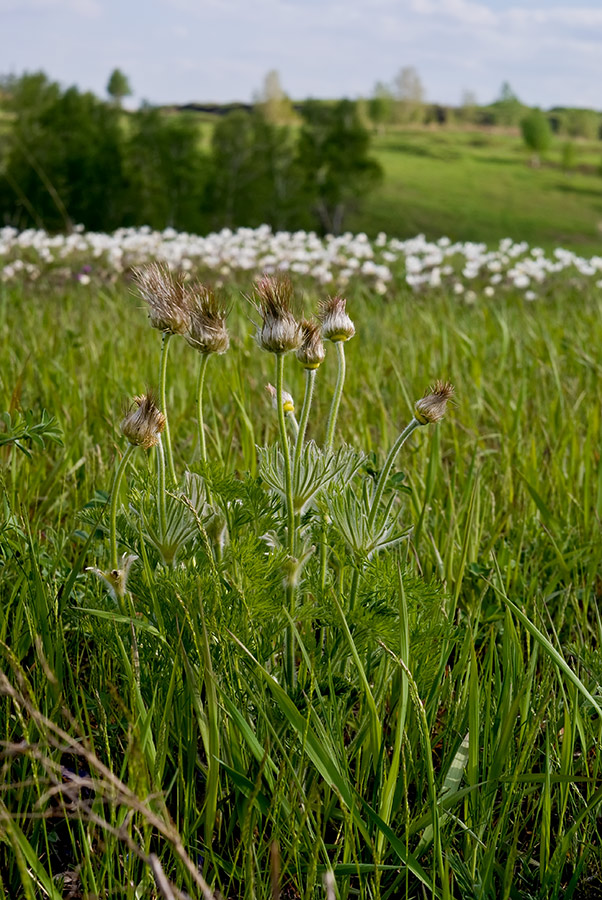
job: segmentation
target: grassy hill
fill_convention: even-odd
[[[541,168],[534,169],[528,165],[528,156],[519,136],[481,131],[416,130],[374,136],[374,153],[383,167],[385,176],[381,185],[345,224],[352,231],[362,230],[372,236],[381,230],[404,238],[422,232],[432,238],[445,234],[454,239],[495,242],[506,235],[548,248],[554,245],[569,246],[585,254],[599,253],[602,248],[602,178],[598,173],[602,150],[599,141],[580,141],[575,143],[576,169],[570,172],[563,171],[561,163],[563,139],[556,140]]]

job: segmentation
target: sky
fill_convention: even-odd
[[[446,0],[0,0],[0,75],[42,70],[55,80],[103,95],[110,72],[117,66],[128,75],[134,94],[128,105],[135,106],[143,99],[153,104],[204,102],[250,101],[270,69],[278,70],[284,90],[293,98],[370,96],[376,81],[391,82],[402,67],[413,66],[421,77],[428,101],[459,105],[464,92],[472,91],[480,104],[496,99],[505,80],[524,103],[548,108],[555,105],[602,108],[602,0]]]

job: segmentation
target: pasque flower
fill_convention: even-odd
[[[447,405],[454,393],[454,388],[451,383],[438,380],[425,392],[425,395],[416,402],[414,409],[414,416],[420,425],[432,424],[441,420],[445,414]]]
[[[205,354],[213,353],[222,354],[229,349],[229,336],[225,326],[226,312],[221,307],[213,292],[207,286],[200,285],[191,291],[188,308],[189,312],[189,320],[187,332],[185,336],[188,343],[196,349]]]
[[[265,275],[255,283],[255,305],[262,318],[262,323],[257,332],[257,340],[262,349],[278,354],[285,353],[297,349],[301,342],[301,328],[294,315],[291,307],[293,292],[292,284],[286,276],[271,276]]]
[[[121,431],[132,446],[140,446],[144,449],[148,449],[154,446],[159,442],[160,436],[165,427],[165,417],[156,405],[152,396],[148,394],[134,397],[133,404],[121,423]]]
[[[336,296],[320,302],[319,306],[318,317],[321,324],[321,328],[322,338],[334,342],[346,341],[352,338],[355,334],[355,326],[346,311],[346,299],[339,296]]]
[[[187,289],[181,276],[174,277],[168,266],[154,262],[145,267],[134,270],[134,280],[140,294],[148,305],[149,317],[152,326],[168,334],[184,334],[189,326],[189,316]]]

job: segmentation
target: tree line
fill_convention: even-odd
[[[295,126],[276,124],[273,98],[259,98],[252,111],[235,110],[220,118],[212,129],[208,148],[203,145],[202,125],[195,113],[169,112],[145,104],[136,112],[123,112],[120,101],[130,92],[127,80],[120,72],[110,75],[107,101],[73,87],[63,89],[41,72],[4,79],[0,85],[0,221],[20,228],[34,226],[56,231],[82,224],[88,229],[109,231],[118,227],[146,225],[200,233],[217,228],[269,224],[278,229],[315,228],[323,232],[340,232],[347,215],[382,177],[380,166],[370,155],[370,133],[361,120],[356,103],[345,99],[334,103],[306,102]]]

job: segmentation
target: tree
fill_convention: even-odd
[[[108,95],[112,98],[116,105],[120,107],[124,97],[132,95],[132,91],[127,77],[120,69],[116,68],[111,74],[106,88]]]
[[[398,121],[404,124],[408,124],[422,121],[424,112],[425,91],[421,80],[416,69],[410,65],[401,69],[394,80],[394,93],[396,101],[396,110]]]
[[[13,86],[11,107],[16,117],[9,139],[9,148],[0,183],[0,205],[7,220],[19,226],[34,224],[51,230],[68,229],[75,223],[82,223],[90,229],[112,229],[122,224],[126,186],[123,168],[124,140],[117,110],[100,101],[90,93],[80,93],[74,86],[63,92],[43,77],[26,75]]]
[[[493,106],[495,113],[495,118],[496,124],[507,126],[514,126],[518,124],[524,109],[521,102],[513,91],[509,83],[506,80],[501,86],[499,98],[494,102]]]
[[[370,136],[359,120],[356,105],[347,99],[332,106],[312,100],[306,104],[304,110],[305,123],[299,136],[298,153],[298,163],[303,175],[304,193],[308,197],[323,231],[336,234],[340,232],[345,217],[363,195],[375,186],[382,176],[382,170],[376,161],[369,156]]]
[[[127,219],[131,224],[140,225],[145,224],[160,229],[171,226],[179,230],[199,233],[207,229],[208,219],[205,207],[205,195],[211,163],[199,148],[198,122],[187,113],[166,114],[156,108],[145,106],[130,119],[130,136],[126,150],[126,167],[129,185]]]
[[[377,131],[384,131],[386,125],[391,121],[394,105],[394,99],[390,89],[384,83],[379,81],[375,85],[372,96],[368,102],[368,114],[374,126]]]
[[[522,119],[520,123],[523,139],[526,145],[532,152],[531,163],[533,167],[539,167],[541,156],[545,153],[551,143],[552,133],[547,117],[538,109],[533,109],[529,114]]]
[[[209,202],[215,227],[257,226],[266,222],[276,228],[300,227],[308,223],[303,220],[305,205],[300,193],[301,182],[291,130],[273,125],[258,112],[250,113],[240,110],[229,113],[216,124],[212,139],[212,176],[208,191]]]
[[[289,124],[298,120],[290,100],[282,88],[279,74],[277,70],[270,70],[265,77],[262,89],[256,94],[254,101],[256,106],[266,120],[273,124]]]
[[[476,123],[478,103],[477,98],[474,92],[470,90],[464,90],[462,96],[460,110],[460,118],[462,122],[472,124]]]

